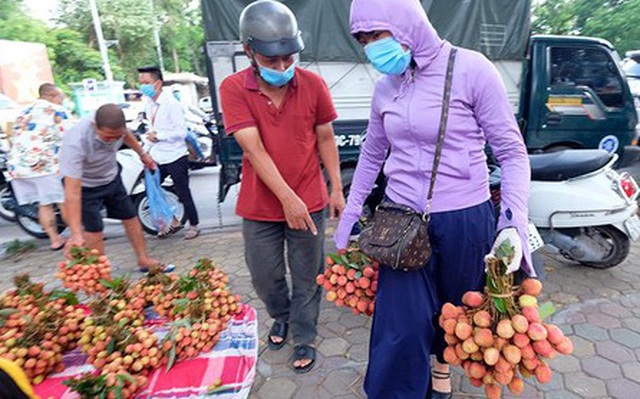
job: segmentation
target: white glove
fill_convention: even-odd
[[[521,239],[516,228],[510,227],[512,228],[506,228],[500,231],[488,256],[492,256],[495,257],[496,250],[506,241],[513,247],[514,253],[510,262],[506,265],[507,269],[505,273],[509,274],[519,270],[523,256],[523,252]]]

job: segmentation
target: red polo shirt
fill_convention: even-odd
[[[220,87],[221,104],[226,134],[231,134],[248,127],[256,127],[266,150],[273,160],[284,180],[303,201],[311,213],[321,210],[328,205],[328,194],[321,170],[315,127],[333,121],[337,117],[328,88],[322,78],[311,72],[295,67],[295,75],[288,87],[287,92],[279,108],[274,106],[268,96],[261,92],[253,69],[250,67],[225,78]],[[236,212],[240,216],[247,219],[263,221],[284,221],[285,217],[281,203],[271,191],[261,180],[247,159],[243,157],[242,168],[242,182]]]

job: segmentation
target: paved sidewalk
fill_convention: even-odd
[[[558,309],[552,320],[570,336],[575,346],[574,354],[551,361],[555,379],[548,385],[528,384],[522,398],[616,398],[627,399],[640,398],[640,244],[635,244],[629,257],[621,266],[607,270],[596,270],[570,264],[557,257],[545,255],[546,279],[543,290],[545,296],[552,300]],[[151,254],[164,261],[176,263],[178,272],[186,270],[202,257],[212,257],[230,277],[232,290],[258,311],[260,335],[260,357],[251,398],[262,399],[363,398],[362,379],[366,367],[370,321],[368,317],[355,315],[343,308],[338,309],[324,300],[320,317],[317,366],[307,375],[296,375],[289,366],[292,349],[290,343],[276,353],[266,348],[266,337],[270,322],[262,304],[253,292],[248,271],[244,263],[242,237],[239,227],[225,229],[205,230],[199,238],[191,241],[183,241],[180,234],[164,240],[147,237]],[[29,272],[35,280],[55,283],[53,273],[63,255],[48,250],[44,241],[38,250],[17,259],[0,259],[0,293],[11,286],[11,277],[17,273]],[[106,251],[114,266],[115,275],[130,272],[136,268],[133,255],[126,238],[110,238],[106,243]],[[453,381],[456,398],[484,397],[483,391],[470,386],[457,371]],[[328,233],[327,250],[332,252],[333,246]]]

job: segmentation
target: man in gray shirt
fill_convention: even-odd
[[[72,234],[66,245],[65,253],[68,257],[72,246],[86,246],[104,253],[103,221],[100,212],[102,206],[106,208],[108,217],[122,220],[127,235],[137,256],[139,271],[146,271],[151,267],[161,264],[148,256],[142,228],[133,205],[127,194],[120,177],[116,157],[117,150],[125,143],[138,154],[147,168],[156,169],[155,163],[126,127],[124,114],[117,104],[107,104],[100,107],[95,113],[84,118],[63,136],[60,158],[60,171],[64,178],[65,200],[65,217]]]

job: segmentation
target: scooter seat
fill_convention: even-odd
[[[537,154],[529,156],[531,169],[531,179],[537,181],[561,181],[593,172],[605,166],[611,160],[612,155],[603,150],[584,150],[566,150],[545,154]]]

